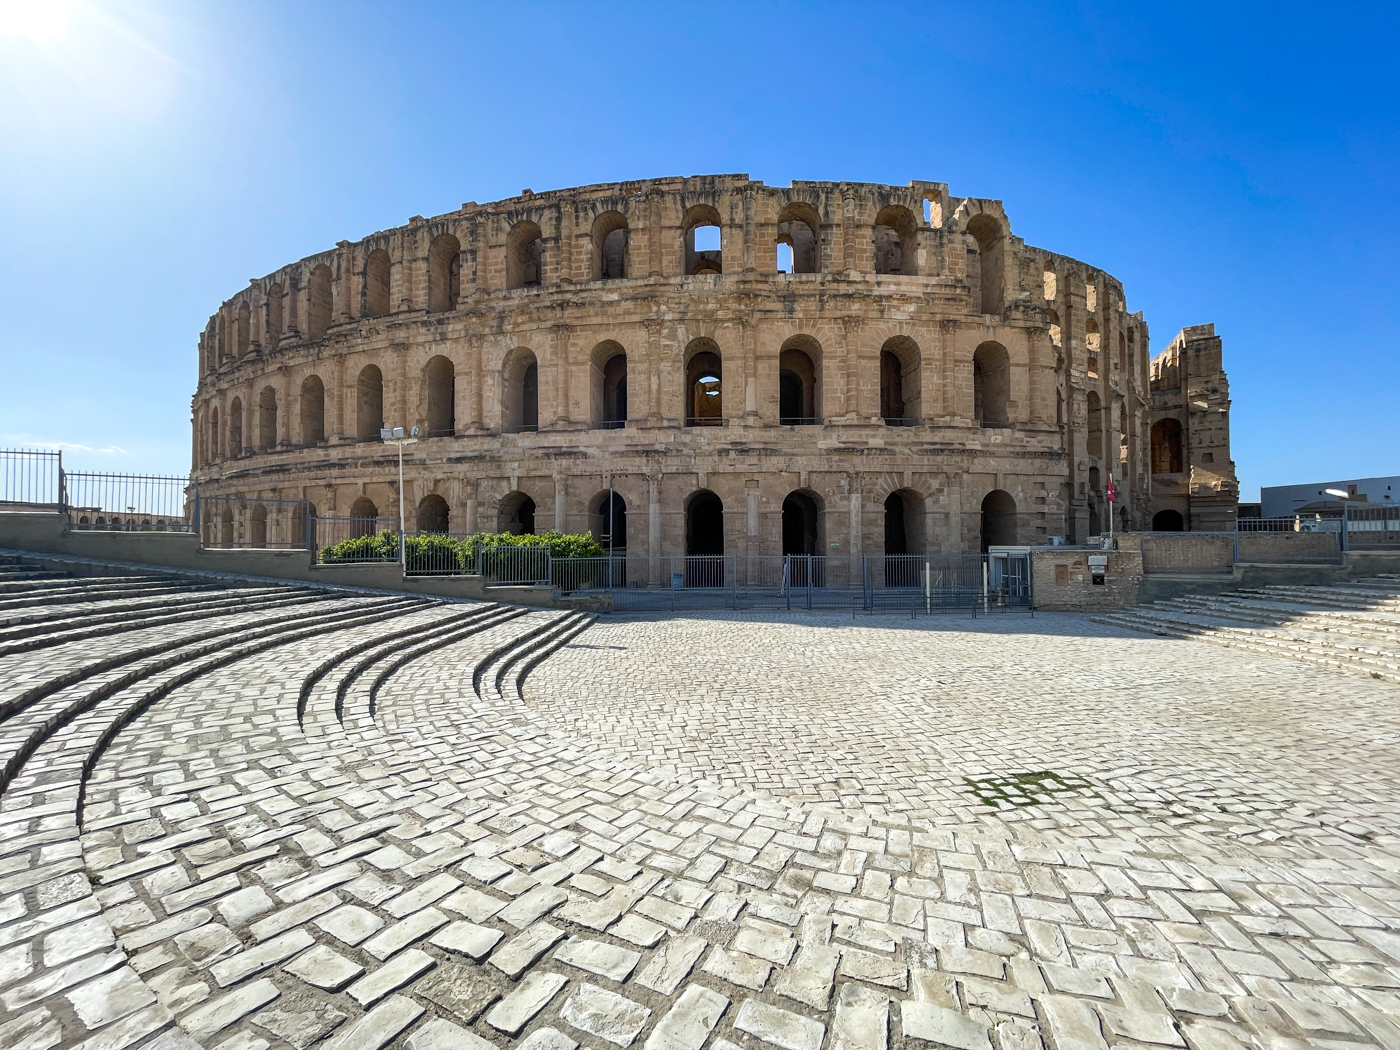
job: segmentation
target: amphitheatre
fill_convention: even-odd
[[[140,478],[66,470],[59,452],[0,452],[0,1047],[171,1050],[1015,1050],[1400,1048],[1400,519],[1362,508],[1282,520],[1239,517],[1222,340],[1209,323],[1186,326],[1155,355],[1120,282],[1094,266],[1023,243],[998,200],[951,197],[945,184],[763,183],[728,174],[535,192],[386,230],[281,267],[226,300],[200,335],[189,478]]]

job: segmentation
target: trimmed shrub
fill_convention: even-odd
[[[398,542],[396,534],[386,529],[378,533],[351,538],[322,548],[320,554],[320,562],[325,563],[376,561],[392,561],[398,558]]]

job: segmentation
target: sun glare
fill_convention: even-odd
[[[0,0],[0,36],[21,37],[37,42],[50,42],[62,36],[68,28],[79,4],[73,0]]]

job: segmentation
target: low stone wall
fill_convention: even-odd
[[[1141,546],[1145,573],[1151,575],[1167,573],[1229,573],[1234,562],[1234,535],[1230,533],[1150,533],[1141,535]]]
[[[1342,564],[1342,553],[1339,547],[1339,534],[1334,532],[1241,532],[1238,537],[1238,561],[1242,563],[1273,564]]]
[[[416,594],[450,599],[483,600],[536,607],[582,609],[601,612],[611,611],[611,597],[557,598],[549,586],[487,586],[480,576],[405,577],[398,563],[314,564],[310,552],[301,550],[204,549],[193,534],[146,532],[97,532],[69,531],[64,516],[52,513],[0,512],[0,547],[41,554],[215,574],[258,577],[333,587],[346,587]]]
[[[1031,552],[1035,608],[1048,611],[1081,611],[1125,608],[1137,605],[1143,577],[1143,555],[1133,538],[1124,537],[1119,549],[1108,551],[1086,547],[1055,547],[1037,548]],[[1096,584],[1090,561],[1090,557],[1107,559],[1101,581]]]

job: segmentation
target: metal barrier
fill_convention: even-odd
[[[1342,533],[1345,550],[1365,550],[1400,549],[1400,506],[1371,506],[1348,504],[1346,508],[1345,525]]]
[[[551,581],[552,560],[549,546],[536,546],[513,545],[509,546],[483,546],[477,548],[477,571],[485,581],[497,584],[532,585],[547,584]]]
[[[0,504],[16,507],[31,507],[37,509],[62,509],[65,503],[63,483],[62,451],[13,449],[0,450]]]
[[[188,477],[63,471],[63,480],[70,528],[82,531],[141,531],[190,532],[193,528],[195,511],[188,496],[192,483]]]
[[[726,555],[648,557],[619,555],[587,559],[552,559],[552,582],[563,592],[611,592],[616,610],[745,609],[839,609],[855,611],[907,610],[912,613],[959,610],[975,613],[1033,608],[1029,554],[957,555],[752,556]]]
[[[202,497],[199,502],[201,544],[206,548],[223,549],[294,549],[309,550],[315,547],[319,521],[311,514],[309,501],[226,497]]]

